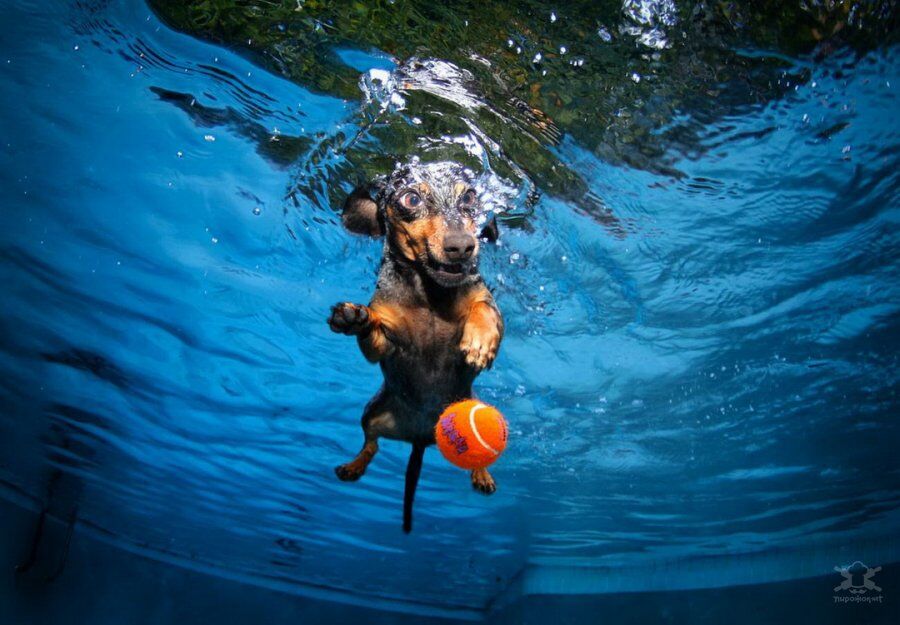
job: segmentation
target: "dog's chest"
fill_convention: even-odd
[[[465,358],[460,346],[463,325],[459,319],[447,318],[428,310],[416,309],[407,312],[404,336],[393,353],[381,362],[386,386],[404,400],[404,405],[409,409],[403,418],[419,415],[426,419],[423,426],[429,433],[441,408],[451,402],[470,395],[474,373],[465,363]]]
[[[424,308],[417,308],[409,311],[409,322],[407,341],[407,350],[411,356],[418,357],[435,364],[449,356],[455,358],[459,352],[459,343],[462,331],[461,323],[457,317],[448,315],[443,315],[438,312]]]

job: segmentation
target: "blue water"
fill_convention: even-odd
[[[366,94],[342,99],[280,76],[238,51],[171,30],[141,1],[117,3],[2,3],[5,27],[0,44],[0,259],[4,292],[0,331],[0,493],[35,510],[45,504],[48,475],[56,468],[64,475],[50,508],[62,518],[77,508],[77,531],[153,559],[294,594],[416,613],[472,617],[516,596],[719,587],[833,574],[832,567],[864,558],[876,564],[900,561],[900,472],[897,464],[900,171],[900,58],[895,45],[862,52],[839,49],[822,59],[771,54],[798,80],[776,96],[697,118],[686,107],[655,133],[696,133],[692,149],[667,151],[665,168],[627,166],[565,132],[551,151],[619,221],[612,228],[566,194],[538,186],[539,200],[525,208],[523,179],[497,174],[514,199],[499,243],[483,253],[482,271],[506,319],[506,334],[496,365],[475,382],[479,396],[503,410],[510,423],[510,445],[494,469],[499,491],[488,499],[472,491],[466,476],[429,449],[416,500],[416,530],[407,537],[399,528],[407,445],[388,441],[360,483],[340,483],[331,470],[359,450],[361,410],[381,380],[350,340],[330,332],[324,318],[335,301],[368,301],[381,244],[343,232],[335,200],[356,183],[339,148],[355,135],[376,153],[383,135],[368,131]],[[358,72],[395,70],[404,60],[340,41],[341,60]],[[483,151],[489,142],[475,130],[443,141]],[[386,107],[382,124],[411,124],[408,113]],[[767,50],[742,50],[748,58],[767,57]]]

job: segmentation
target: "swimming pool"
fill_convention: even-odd
[[[8,504],[76,521],[75,535],[115,554],[129,553],[208,577],[281,592],[279,601],[330,601],[389,614],[478,619],[535,597],[560,601],[643,592],[665,610],[661,594],[818,579],[824,618],[845,618],[832,597],[841,578],[832,568],[857,561],[889,570],[899,560],[900,478],[897,463],[898,230],[898,70],[896,12],[874,3],[849,15],[817,4],[766,20],[770,6],[725,9],[715,3],[615,2],[579,5],[464,3],[451,9],[422,3],[126,2],[3,3],[7,31],[0,42],[3,136],[0,173],[3,309],[0,491]],[[503,234],[483,252],[482,270],[506,319],[506,335],[496,365],[475,382],[479,396],[502,409],[510,423],[510,445],[494,471],[500,490],[489,499],[472,492],[464,475],[428,449],[417,497],[417,528],[409,537],[398,530],[407,445],[387,441],[362,482],[341,484],[331,470],[358,450],[360,410],[380,382],[380,373],[324,322],[333,302],[369,298],[381,246],[343,231],[337,209],[353,185],[412,157],[458,160],[487,173]],[[886,618],[882,604],[856,606],[866,618]],[[63,591],[79,572],[74,562],[55,583]],[[12,555],[29,534],[8,532]]]

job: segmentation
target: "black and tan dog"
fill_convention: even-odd
[[[411,442],[412,449],[407,468],[404,501],[403,530],[409,533],[412,523],[412,506],[425,448],[435,442],[434,427],[442,411],[451,403],[472,397],[472,384],[479,372],[493,364],[503,333],[503,320],[478,271],[479,239],[496,240],[497,230],[494,218],[482,229],[482,207],[471,173],[454,163],[400,166],[385,179],[351,194],[344,205],[343,224],[352,232],[385,237],[383,256],[374,296],[368,305],[341,303],[334,306],[328,322],[333,331],[357,337],[361,351],[370,362],[380,363],[385,383],[366,407],[361,421],[366,441],[356,458],[334,470],[341,481],[359,480],[377,451],[379,437]],[[471,472],[472,486],[478,491],[490,495],[497,487],[486,468]]]

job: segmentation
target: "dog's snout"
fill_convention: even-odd
[[[473,255],[476,245],[475,237],[465,232],[457,232],[459,231],[446,234],[443,241],[443,248],[446,258],[451,262],[463,262],[469,260]]]

